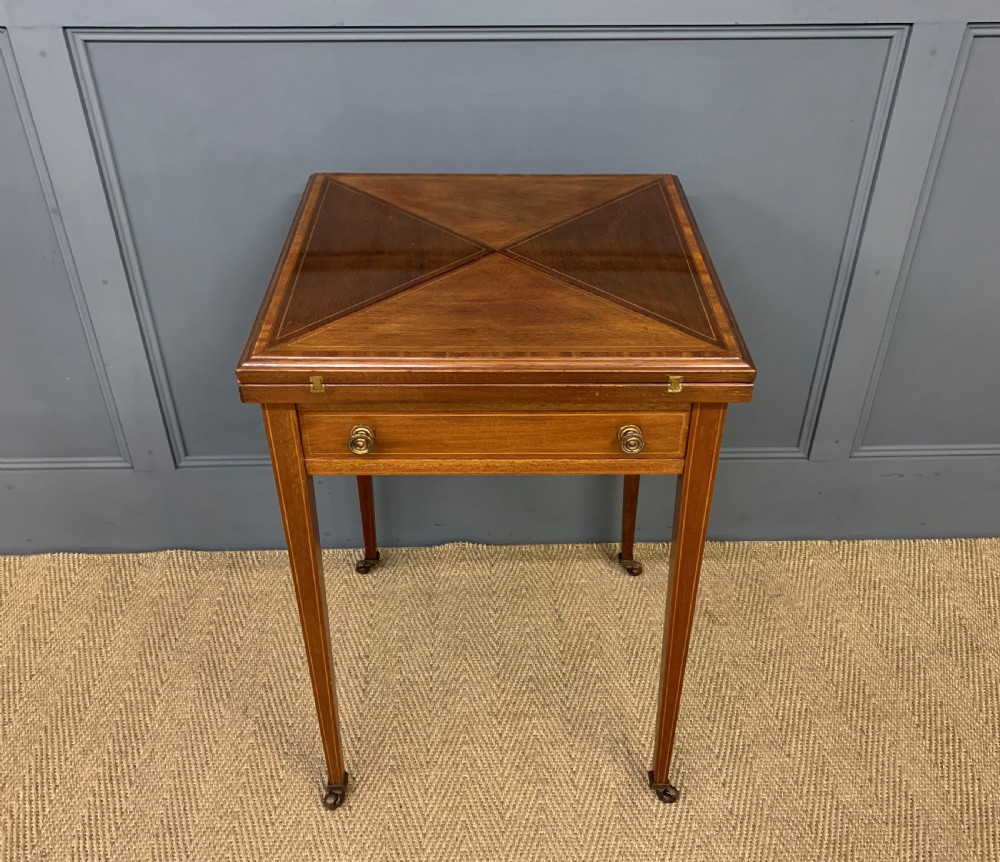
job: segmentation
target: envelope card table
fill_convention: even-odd
[[[328,774],[323,801],[331,809],[342,803],[347,788],[313,490],[314,475],[357,475],[365,549],[356,569],[366,573],[378,564],[371,476],[378,474],[619,474],[625,477],[620,563],[633,576],[642,571],[632,552],[639,477],[643,474],[678,474],[650,786],[664,802],[678,799],[668,777],[714,479],[727,404],[751,398],[755,371],[677,177],[669,175],[442,175],[316,174],[309,181],[236,373],[242,399],[262,405]]]

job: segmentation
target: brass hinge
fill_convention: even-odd
[[[323,376],[315,375],[309,377],[310,385],[310,391],[316,393],[322,393],[326,390],[324,389]]]
[[[678,393],[682,391],[683,385],[683,379],[682,375],[668,375],[668,382],[667,391],[670,393]]]

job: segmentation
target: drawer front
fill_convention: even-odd
[[[425,472],[463,472],[476,459],[487,461],[481,472],[502,472],[506,463],[510,472],[557,472],[561,462],[581,462],[579,469],[564,463],[568,472],[585,472],[587,461],[609,462],[609,467],[594,472],[629,472],[631,464],[665,472],[676,472],[665,461],[683,459],[686,443],[689,409],[681,408],[668,411],[629,413],[525,413],[471,414],[388,413],[374,414],[301,411],[300,420],[304,452],[311,472],[391,472]],[[362,425],[372,430],[373,441],[361,440],[357,448],[371,447],[367,454],[354,454],[349,446],[352,430]],[[456,461],[455,469],[428,469],[445,460]],[[549,467],[531,467],[535,462]]]

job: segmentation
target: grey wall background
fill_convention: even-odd
[[[163,2],[0,0],[0,550],[276,547],[282,537],[258,410],[239,403],[233,369],[307,175],[314,171],[674,172],[681,176],[760,371],[755,402],[731,408],[711,532],[717,538],[992,535],[1000,532],[1000,340],[1000,23],[1000,2],[649,2],[524,2],[483,6],[448,0],[381,6],[362,2]],[[383,543],[613,540],[620,506],[620,480],[613,477],[376,478],[378,523]],[[354,480],[329,478],[318,484],[324,540],[334,546],[360,543]],[[667,538],[673,480],[643,479],[639,537]]]

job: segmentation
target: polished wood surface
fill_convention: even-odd
[[[363,465],[367,473],[374,475],[556,475],[584,474],[593,475],[621,475],[625,466],[620,458],[572,458],[564,456],[532,457],[439,456],[435,457],[401,456],[368,461]],[[354,475],[358,468],[357,462],[350,462],[339,456],[315,456],[306,461],[307,469],[311,475]],[[643,474],[677,475],[684,469],[684,460],[679,458],[651,458],[628,465],[629,470]]]
[[[620,551],[618,557],[620,563],[627,572],[632,575],[642,574],[642,566],[634,557],[634,540],[640,481],[640,475],[636,474],[624,475],[623,490],[622,525]]]
[[[628,470],[631,464],[646,460],[683,457],[687,438],[689,409],[675,409],[654,413],[526,413],[522,414],[408,413],[307,412],[301,414],[302,439],[307,462],[314,458],[343,458],[354,472],[387,458],[476,457],[541,458],[559,456],[583,460],[588,457],[620,459],[619,469]],[[363,424],[372,427],[376,437],[374,449],[370,454],[356,455],[348,449],[347,443],[352,427]],[[617,437],[619,429],[629,423],[639,426],[645,435],[645,448],[637,454],[625,454]]]
[[[294,407],[264,405],[262,410],[285,532],[292,574],[328,773],[327,798],[340,804],[347,781],[339,724],[337,698],[331,654],[326,597],[312,477],[306,472],[296,411]]]
[[[586,473],[623,475],[621,565],[632,576],[643,570],[633,555],[640,475],[679,473],[651,785],[664,802],[678,798],[669,771],[718,451],[726,405],[751,398],[755,371],[681,187],[673,175],[554,176],[317,174],[311,177],[237,370],[241,399],[263,405],[329,777],[324,803],[333,808],[343,799],[346,782],[338,723],[312,487],[313,474],[356,475],[365,548],[356,570],[369,573],[379,561],[372,475],[393,474]]]
[[[706,345],[676,328],[665,326],[636,311],[609,302],[519,260],[495,254],[390,297],[295,340],[295,349],[302,353],[327,355],[342,350],[362,330],[377,339],[379,352],[416,351],[430,355],[486,354],[487,347],[497,357],[557,349],[573,353],[588,351],[614,354],[635,343],[654,344],[666,351],[706,351]],[[503,290],[490,289],[503,284]]]
[[[508,249],[509,254],[646,316],[687,333],[693,349],[704,348],[704,342],[723,347],[715,330],[705,291],[691,269],[667,195],[668,182],[656,180],[595,209],[540,233]]]
[[[275,320],[270,343],[280,343],[368,305],[485,254],[483,247],[333,180],[324,183],[308,228],[309,242],[297,259]],[[330,290],[331,274],[337,274],[336,290]]]
[[[669,374],[684,374],[687,381],[751,385],[755,372],[674,176],[339,175],[316,174],[312,178],[237,371],[240,384],[307,383],[312,375],[329,382],[384,383],[410,383],[513,382],[573,382],[572,374],[587,382],[663,384]]]
[[[676,789],[670,785],[668,773],[673,751],[678,713],[693,619],[710,508],[726,410],[726,405],[698,404],[693,407],[684,470],[677,482],[674,519],[671,541],[670,569],[661,657],[660,683],[654,740],[653,768],[650,773],[650,785],[665,797],[676,796]]]
[[[649,182],[655,177],[640,175],[595,175],[589,176],[525,175],[456,175],[355,174],[337,176],[340,182],[365,191],[378,198],[477,241],[488,248],[499,250],[557,223],[591,209]]]
[[[600,378],[598,382],[581,383],[581,376],[568,374],[562,385],[546,384],[513,385],[521,376],[515,373],[489,375],[477,385],[462,385],[413,384],[405,371],[399,371],[399,385],[366,384],[357,381],[343,385],[324,376],[318,389],[307,383],[243,384],[240,397],[247,403],[296,403],[304,410],[337,408],[384,410],[396,409],[437,411],[460,407],[488,412],[546,410],[546,404],[559,411],[586,409],[600,410],[657,409],[663,406],[701,402],[746,402],[752,400],[753,384],[691,383],[684,377],[683,393],[673,393],[663,384],[633,386],[604,381],[604,374],[590,376]],[[364,380],[364,371],[356,375]]]
[[[681,410],[688,410],[692,401],[730,401],[745,392],[726,386],[684,386],[682,392],[672,394],[665,386],[581,385],[567,383],[562,385],[515,385],[497,384],[486,386],[443,385],[439,386],[410,385],[388,386],[328,386],[320,393],[310,393],[314,398],[299,397],[299,408],[302,413],[337,411],[369,411],[377,413],[438,413],[473,412],[482,414],[511,413],[635,412],[640,413]],[[270,389],[297,391],[294,385]]]
[[[366,573],[376,566],[380,558],[376,535],[375,512],[373,481],[371,475],[358,475],[357,480],[364,546],[364,555],[356,564],[356,570],[360,573]]]

